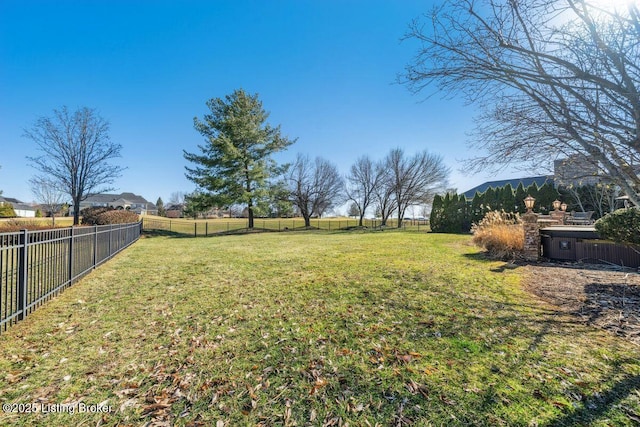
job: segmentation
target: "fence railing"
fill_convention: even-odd
[[[6,330],[8,326],[21,320],[46,301],[61,292],[90,271],[136,241],[140,236],[142,229],[142,222],[137,223],[84,227],[71,227],[54,229],[0,233],[0,332]]]
[[[155,218],[143,217],[143,229],[147,231],[158,230],[194,236],[206,236],[244,230],[248,229],[248,219],[220,219],[200,220]],[[255,218],[254,223],[254,229],[268,231],[290,231],[306,229],[303,218],[281,218],[269,219]],[[342,230],[358,226],[358,219],[313,218],[310,224],[312,228],[329,231],[336,230]],[[428,220],[404,220],[401,228],[405,229],[428,230]],[[380,219],[364,219],[363,226],[374,229],[380,227],[381,223]],[[397,228],[397,219],[390,219],[386,222],[388,227]]]

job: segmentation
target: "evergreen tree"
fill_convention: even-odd
[[[466,197],[462,194],[458,196],[458,200],[459,224],[460,228],[459,232],[469,232],[471,228],[472,223],[471,210],[471,205],[467,201]]]
[[[166,216],[166,211],[164,205],[164,203],[161,197],[158,197],[157,201],[156,202],[157,214],[162,217]]]
[[[435,195],[432,203],[432,207],[430,215],[430,225],[431,231],[436,232],[442,232],[443,224],[442,225],[443,217],[443,199],[441,195]]]
[[[541,213],[547,213],[553,210],[553,202],[560,197],[559,192],[555,189],[554,185],[549,182],[545,182],[545,184],[539,189],[537,198],[536,203],[538,206]]]
[[[348,212],[348,216],[358,218],[360,215],[360,209],[357,203],[353,202],[349,205]]]
[[[205,144],[199,146],[200,154],[184,152],[185,159],[194,164],[194,167],[187,167],[186,177],[205,192],[197,198],[208,206],[226,206],[236,203],[247,205],[249,219],[248,227],[253,228],[254,208],[261,198],[265,197],[269,187],[268,181],[270,177],[280,174],[282,170],[277,167],[271,156],[291,145],[294,141],[282,136],[279,127],[272,127],[266,123],[268,114],[263,108],[257,94],[251,96],[240,89],[222,99],[218,98],[207,101],[211,113],[205,115],[203,120],[194,118],[195,129],[205,137]]]
[[[492,210],[497,210],[496,192],[494,188],[493,187],[489,187],[483,194],[484,210],[485,213]]]
[[[500,208],[507,212],[514,212],[516,208],[516,201],[514,192],[513,188],[509,182],[503,188],[501,193],[500,202]]]
[[[522,214],[526,213],[526,208],[524,204],[524,200],[527,196],[527,192],[522,182],[520,182],[515,192],[515,202],[516,212]]]
[[[483,206],[483,198],[482,194],[476,191],[473,199],[471,203],[470,214],[471,222],[476,223],[480,221],[484,217]]]
[[[444,197],[437,195],[434,197],[430,219],[430,224],[432,232],[451,233],[455,233],[468,232],[471,225],[471,208],[467,202],[465,196],[452,193],[447,193]]]

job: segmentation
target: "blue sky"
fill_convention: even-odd
[[[66,105],[72,110],[85,106],[93,108],[110,123],[110,139],[122,145],[122,157],[115,161],[127,169],[114,185],[120,191],[134,192],[154,202],[160,195],[166,202],[174,191],[190,192],[195,188],[185,177],[182,150],[194,151],[203,138],[193,129],[193,118],[207,113],[206,100],[224,96],[239,88],[259,95],[273,125],[280,125],[284,134],[299,141],[276,158],[283,162],[294,159],[297,152],[331,159],[344,174],[359,155],[368,154],[375,159],[382,158],[391,148],[400,147],[410,154],[424,149],[442,156],[452,170],[451,185],[461,191],[497,177],[487,174],[468,176],[459,172],[467,156],[466,135],[472,128],[473,109],[456,100],[443,100],[439,93],[427,99],[410,94],[407,88],[394,82],[418,47],[414,41],[400,41],[410,21],[431,9],[433,2],[408,0],[320,0],[137,1],[133,0],[50,1],[0,0],[0,188],[5,196],[29,202],[33,200],[28,181],[36,173],[25,157],[37,155],[35,144],[21,135],[38,117],[51,115],[53,109]]]

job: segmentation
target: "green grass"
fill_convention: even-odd
[[[204,238],[146,237],[0,336],[0,401],[105,404],[114,410],[106,414],[0,414],[0,424],[61,426],[72,425],[143,425],[149,423],[202,426],[350,425],[483,426],[635,425],[640,416],[640,368],[638,348],[603,331],[580,325],[537,302],[520,288],[522,270],[500,269],[501,263],[485,260],[470,243],[470,237],[389,231],[381,232],[343,232],[267,233]]]

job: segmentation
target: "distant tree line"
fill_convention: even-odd
[[[344,202],[351,201],[362,224],[363,216],[373,211],[382,218],[383,226],[392,215],[397,215],[399,227],[408,207],[430,203],[433,196],[445,188],[449,172],[441,157],[424,151],[408,156],[399,148],[391,150],[385,158],[376,163],[365,155],[357,160],[346,176],[342,176],[332,162],[321,157],[312,158],[299,154],[293,164],[277,165],[272,155],[289,147],[295,140],[282,136],[279,126],[273,127],[266,122],[268,115],[257,95],[250,95],[239,89],[224,98],[213,98],[206,103],[210,110],[202,119],[194,118],[195,129],[205,138],[197,153],[184,151],[184,158],[190,162],[186,175],[198,188],[185,197],[185,214],[194,217],[215,207],[245,206],[249,228],[253,228],[255,216],[287,216],[297,214],[303,217],[308,228],[311,217],[321,217]]]

